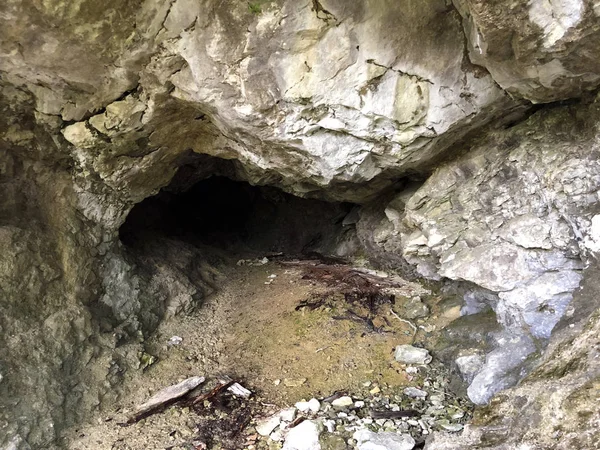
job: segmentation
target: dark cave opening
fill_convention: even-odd
[[[121,242],[128,248],[136,248],[156,236],[166,237],[198,245],[216,247],[238,253],[249,252],[281,252],[291,255],[306,255],[312,253],[344,255],[354,239],[355,230],[353,225],[344,220],[353,210],[355,205],[348,203],[335,203],[312,199],[300,198],[273,187],[253,186],[246,182],[237,181],[221,176],[214,176],[199,181],[184,190],[173,184],[164,188],[156,195],[146,199],[135,206],[120,229]]]

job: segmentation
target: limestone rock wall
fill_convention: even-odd
[[[319,1],[159,0],[63,1],[5,0],[0,7],[0,371],[0,446],[50,448],[63,426],[81,418],[113,391],[126,366],[134,366],[136,336],[152,328],[168,311],[190,307],[204,286],[184,273],[186,264],[153,275],[137,264],[118,242],[118,229],[133,206],[165,186],[193,154],[213,157],[211,164],[196,164],[203,176],[212,171],[255,184],[276,186],[297,195],[366,204],[357,227],[368,253],[387,266],[468,283],[466,314],[491,305],[506,331],[496,337],[498,346],[472,384],[473,398],[484,403],[492,393],[517,381],[524,373],[523,359],[540,351],[581,280],[583,265],[599,252],[597,106],[593,104],[547,107],[516,127],[533,105],[587,95],[600,85],[597,1],[548,1],[404,0]],[[134,343],[120,353],[114,350],[120,335]],[[510,367],[497,364],[514,355]]]
[[[189,282],[189,274],[171,267],[162,274],[152,275],[135,267],[118,242],[118,233],[110,227],[112,215],[92,215],[101,204],[118,208],[119,199],[97,181],[98,198],[79,189],[67,145],[54,123],[36,118],[31,93],[3,83],[0,93],[0,351],[0,448],[56,448],[62,427],[77,423],[105,400],[114,400],[126,369],[139,367],[139,339],[172,309],[191,307],[184,302],[197,291],[206,292]],[[102,226],[103,217],[107,219],[108,229]],[[166,284],[173,292],[166,292]]]
[[[524,122],[507,130],[490,133],[480,140],[463,156],[438,168],[415,193],[404,192],[384,206],[385,217],[374,230],[381,248],[395,256],[399,251],[424,277],[468,282],[473,287],[465,297],[464,313],[473,314],[491,306],[507,333],[496,336],[497,349],[487,355],[486,362],[469,387],[469,395],[475,403],[486,403],[495,392],[516,382],[523,374],[523,366],[529,357],[542,348],[556,324],[567,311],[574,291],[579,287],[585,262],[595,257],[600,206],[599,190],[600,186],[598,108],[595,102],[587,105],[567,106],[540,111]]]
[[[600,83],[600,68],[598,57],[600,37],[600,8],[597,2],[592,0],[515,1],[453,0],[464,18],[465,31],[469,41],[469,54],[473,63],[486,67],[500,86],[512,95],[525,98],[537,104],[576,97],[587,91],[594,90]]]
[[[466,54],[461,19],[455,9],[438,0],[420,2],[366,1],[349,6],[344,2],[262,2],[253,10],[245,3],[232,0],[226,2],[175,0],[168,2],[149,0],[140,4],[111,2],[102,7],[103,16],[84,2],[67,3],[56,0],[39,9],[33,2],[9,2],[6,6],[3,56],[6,79],[34,93],[37,111],[72,123],[62,129],[64,135],[76,148],[75,158],[89,170],[113,184],[117,165],[122,185],[133,191],[132,183],[121,175],[132,165],[139,171],[160,163],[168,168],[171,157],[186,150],[239,161],[244,178],[260,184],[276,184],[301,195],[318,191],[318,195],[359,202],[409,171],[423,170],[454,141],[480,125],[520,108],[494,82],[486,71],[470,64]],[[62,57],[57,48],[69,48],[68,57]],[[158,178],[155,187],[167,182]],[[48,42],[43,50],[37,43]]]
[[[600,440],[600,414],[597,407],[600,370],[598,353],[600,324],[598,313],[599,303],[597,293],[600,287],[597,263],[586,269],[582,288],[574,294],[573,310],[560,322],[538,367],[516,387],[507,390],[496,396],[487,407],[477,410],[472,425],[467,426],[464,433],[459,436],[446,433],[435,433],[424,447],[431,450],[440,449],[455,450],[467,448],[506,450],[517,448],[564,449],[594,448]]]
[[[75,213],[72,203],[74,195],[70,178],[66,172],[67,160],[50,135],[37,125],[29,107],[32,96],[13,88],[4,88],[2,92],[2,117],[0,149],[0,183],[2,190],[0,201],[0,237],[2,251],[0,258],[0,391],[2,399],[0,407],[0,442],[23,435],[29,437],[32,443],[51,442],[54,437],[54,424],[73,421],[75,417],[69,409],[82,398],[77,392],[87,389],[86,381],[94,381],[91,374],[79,376],[83,365],[79,361],[99,357],[102,345],[91,344],[102,340],[101,336],[95,336],[90,314],[85,306],[94,296],[98,281],[92,269],[86,249],[94,245],[91,230],[85,235],[79,234],[85,227]],[[95,380],[98,389],[102,390],[102,377]],[[65,395],[70,389],[74,394],[65,402]],[[57,152],[50,157],[51,150]]]

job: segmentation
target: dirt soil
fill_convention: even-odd
[[[156,335],[146,342],[146,353],[156,358],[155,363],[126,375],[127,394],[115,405],[105,405],[95,423],[73,430],[66,439],[66,447],[74,450],[143,449],[187,449],[197,434],[212,433],[203,428],[215,426],[215,420],[238,420],[224,427],[244,427],[260,408],[283,408],[303,399],[326,397],[337,391],[368,395],[370,390],[404,386],[409,383],[406,373],[393,357],[394,346],[413,342],[415,333],[412,325],[402,320],[393,311],[409,298],[418,295],[425,297],[431,293],[416,283],[404,282],[390,298],[378,298],[376,304],[366,304],[344,294],[345,282],[326,272],[313,273],[304,266],[271,261],[265,265],[237,264],[225,270],[226,281],[218,292],[207,299],[199,310],[188,316],[180,316],[162,324]],[[122,426],[134,407],[162,388],[194,375],[207,377],[206,390],[219,376],[228,375],[253,391],[254,399],[241,405],[222,405],[232,399],[205,403],[201,412],[188,407],[173,407],[130,426]],[[167,344],[174,335],[183,338],[179,345]],[[229,412],[235,408],[241,416],[231,419]]]

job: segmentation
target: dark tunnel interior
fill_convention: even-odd
[[[284,252],[288,254],[299,255],[315,252],[325,252],[351,230],[341,223],[355,205],[347,203],[334,203],[297,197],[272,187],[253,186],[246,182],[236,181],[220,176],[214,176],[198,182],[183,192],[168,186],[161,190],[157,195],[147,198],[133,208],[120,230],[121,241],[127,247],[135,247],[144,241],[159,235],[199,244],[231,249],[264,252]]]

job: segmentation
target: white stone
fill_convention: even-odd
[[[170,338],[167,344],[173,346],[179,345],[183,342],[183,338],[175,335]]]
[[[287,408],[281,411],[280,410],[279,416],[281,420],[287,422],[291,422],[295,419],[296,415],[296,408],[291,407],[293,408]]]
[[[302,401],[295,403],[295,405],[294,405],[297,410],[303,413],[308,413],[306,412],[310,411],[310,405],[308,401]]]
[[[257,432],[262,436],[269,436],[279,425],[281,421],[279,414],[272,416],[263,420],[259,421],[255,427]]]
[[[332,401],[332,406],[338,408],[342,408],[351,406],[354,403],[351,397],[347,396],[344,396],[339,398]]]
[[[280,442],[284,440],[284,431],[280,428],[277,429],[270,434],[269,439],[274,440],[272,441]]]
[[[317,399],[313,398],[308,402],[308,404],[309,410],[313,413],[317,413],[320,409],[320,403]]]
[[[431,362],[432,358],[429,353],[426,349],[419,348],[409,345],[400,345],[396,347],[395,353],[395,357],[396,361],[407,364],[428,364]]]
[[[408,387],[403,390],[403,393],[409,397],[414,398],[426,398],[428,394],[427,392],[422,390],[415,387]]]
[[[357,442],[358,450],[412,450],[417,442],[409,435],[390,432],[383,432],[375,433],[369,430],[361,429],[354,433],[353,437]]]
[[[283,450],[321,450],[321,446],[319,442],[319,437],[320,433],[318,424],[314,421],[306,420],[301,423],[289,431],[283,446]]]

